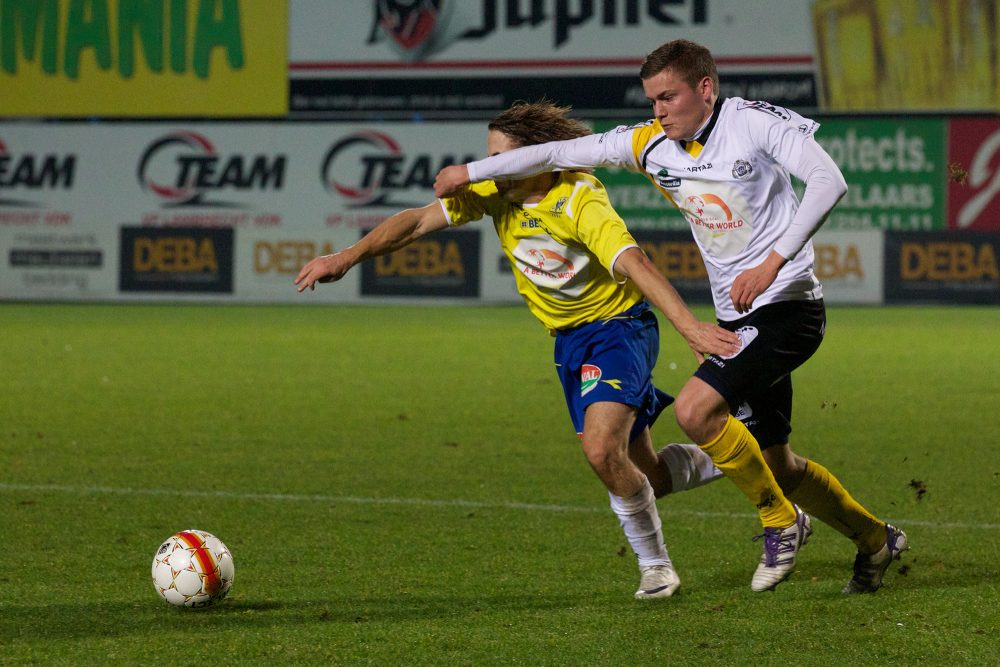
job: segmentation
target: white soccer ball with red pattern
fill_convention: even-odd
[[[155,589],[162,598],[173,605],[188,607],[206,607],[220,601],[229,593],[234,577],[234,563],[230,552],[223,542],[209,532],[191,529],[176,533],[159,546],[152,563],[152,576]]]

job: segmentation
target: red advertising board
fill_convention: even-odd
[[[948,224],[949,229],[968,230],[1000,230],[1000,118],[955,118],[950,121],[948,159],[950,173],[948,199],[949,203]]]

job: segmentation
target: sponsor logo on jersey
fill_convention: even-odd
[[[589,364],[583,364],[581,371],[581,397],[586,395],[598,385],[602,375],[602,371],[598,366]]]
[[[555,273],[561,270],[573,271],[573,264],[570,260],[556,252],[543,248],[539,249],[528,249],[528,255],[533,258],[534,263],[539,270],[544,270],[550,273]]]
[[[736,334],[740,339],[740,349],[736,351],[736,353],[724,358],[731,359],[744,350],[753,342],[759,332],[756,327],[741,327],[736,330]]]
[[[742,251],[748,243],[753,230],[751,224],[740,211],[740,207],[745,209],[746,205],[735,190],[731,190],[728,195],[735,207],[724,197],[714,193],[691,194],[684,198],[681,210],[690,224],[703,250],[713,256],[722,258],[731,257]]]
[[[692,195],[686,198],[686,210],[698,218],[699,224],[713,230],[724,231],[742,226],[742,220],[733,221],[732,210],[721,197],[711,193],[704,193],[700,195]],[[722,216],[717,215],[721,212]]]
[[[555,298],[562,299],[580,297],[587,283],[588,263],[586,255],[578,253],[560,244],[546,234],[536,234],[520,239],[511,252],[514,259],[516,270],[540,290]]]
[[[737,159],[734,164],[732,171],[733,177],[740,180],[745,180],[749,178],[753,171],[753,166],[747,161],[741,159]]]
[[[676,188],[680,186],[682,180],[678,177],[669,175],[668,170],[664,168],[658,171],[656,175],[657,182],[661,187],[668,188]]]
[[[702,165],[696,165],[685,168],[691,172],[695,172],[695,173],[712,169],[713,165],[710,161],[709,163]]]
[[[742,101],[737,106],[737,110],[752,109],[766,113],[783,120],[787,121],[792,118],[787,109],[762,101]]]
[[[753,340],[757,337],[759,332],[757,328],[752,326],[746,326],[738,329],[735,332],[739,338],[740,342],[740,346],[736,353],[729,355],[722,356],[723,359],[731,359],[739,354],[748,347]]]
[[[614,129],[616,134],[620,134],[652,125],[655,122],[654,119],[648,119],[648,120],[631,125],[627,126],[619,126]]]

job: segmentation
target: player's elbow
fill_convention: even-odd
[[[615,260],[612,265],[612,274],[627,279],[631,278],[634,280],[637,272],[642,270],[644,261],[648,262],[646,255],[637,247],[630,247],[623,251]]]
[[[832,175],[833,179],[832,187],[835,197],[835,201],[839,201],[846,194],[848,187],[847,183],[843,175],[839,169],[836,169]]]
[[[839,202],[847,192],[847,183],[839,169],[834,164],[829,167],[817,167],[809,176],[807,182],[807,191],[812,192],[817,202],[823,202],[831,208]]]
[[[838,201],[846,194],[848,186],[841,170],[834,160],[828,155],[824,153],[824,159],[820,163],[818,167],[822,179],[825,183],[835,202]]]

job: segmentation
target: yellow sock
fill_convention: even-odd
[[[764,527],[784,528],[794,524],[796,517],[795,509],[785,497],[763,458],[757,441],[741,422],[729,416],[721,433],[712,441],[700,446],[712,459],[715,464],[757,507]]]
[[[829,525],[853,541],[862,553],[874,553],[882,547],[886,539],[885,524],[871,514],[850,495],[836,477],[823,466],[811,460],[807,462],[804,478],[792,493],[787,496],[805,511]]]

